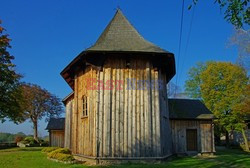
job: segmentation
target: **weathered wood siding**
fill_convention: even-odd
[[[197,129],[197,143],[198,151],[196,152],[203,153],[208,153],[215,152],[214,143],[213,129],[212,122],[211,120],[170,120],[172,133],[173,145],[173,152],[176,153],[187,153],[186,134],[186,130],[189,129]]]
[[[161,146],[162,154],[165,156],[173,153],[172,145],[173,141],[172,143],[171,132],[169,116],[169,109],[168,102],[167,91],[166,84],[167,86],[166,77],[166,72],[160,70],[159,73],[159,80],[160,78],[163,82],[162,85],[162,89],[159,93],[160,97],[159,108],[160,106],[160,129],[159,127],[161,134]]]
[[[64,147],[64,130],[50,130],[50,146],[57,147]]]
[[[171,154],[171,145],[170,130],[167,103],[166,83],[165,72],[161,72],[159,69],[155,69],[152,64],[148,59],[138,57],[128,61],[122,58],[116,57],[114,58],[107,58],[101,70],[97,70],[94,66],[88,66],[85,71],[79,71],[75,77],[75,81],[74,108],[72,126],[72,135],[73,153],[89,156],[108,157],[159,157]],[[102,81],[105,85],[99,89],[87,90],[87,80],[91,78],[98,80],[100,85]],[[89,103],[88,110],[88,117],[82,117],[82,95],[88,96]],[[161,86],[154,81],[159,79],[162,80]],[[106,85],[111,82],[113,86]],[[135,82],[140,83],[134,86]],[[95,87],[98,84],[94,83]]]
[[[95,131],[96,127],[95,121],[96,115],[96,105],[95,107],[96,102],[95,98],[96,94],[96,90],[91,90],[87,89],[87,82],[89,79],[96,78],[96,70],[95,70],[90,66],[88,66],[84,71],[80,70],[75,76],[75,83],[74,98],[72,118],[71,138],[72,152],[75,154],[79,154],[89,156],[95,156],[96,152],[96,137]],[[83,116],[83,105],[82,100],[83,96],[87,96],[88,98],[88,116]]]
[[[71,141],[72,137],[72,117],[74,106],[74,102],[73,98],[69,98],[71,99],[67,100],[66,105],[65,123],[65,133],[64,146],[65,148],[72,149],[72,142],[71,144],[72,140]]]

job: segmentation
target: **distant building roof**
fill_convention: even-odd
[[[46,130],[64,130],[65,124],[65,118],[51,118],[48,123],[47,128],[46,126]]]
[[[169,99],[169,111],[170,119],[213,119],[214,117],[214,116],[211,111],[207,109],[207,108],[200,100],[186,99]]]
[[[73,98],[74,94],[74,92],[71,92],[70,94],[65,97],[62,101],[64,104],[65,106],[67,102],[67,101],[72,98]]]

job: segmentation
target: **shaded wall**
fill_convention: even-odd
[[[50,146],[57,147],[64,147],[64,130],[51,130],[49,131],[50,141]]]
[[[196,152],[203,153],[211,153],[215,152],[214,139],[214,130],[212,124],[212,120],[170,120],[171,126],[172,135],[173,143],[173,152],[176,153],[188,153],[187,149],[186,134],[186,130],[189,129],[197,129],[197,143],[198,151]]]
[[[71,98],[69,98],[66,103],[66,107],[65,120],[65,139],[64,146],[65,148],[72,149],[72,135],[71,137],[72,133],[72,116],[74,105],[73,97]]]

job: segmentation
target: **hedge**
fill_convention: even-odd
[[[53,150],[49,152],[47,152],[48,159],[49,158],[54,159],[65,162],[70,162],[74,161],[74,157],[72,156],[70,151],[69,149],[61,148],[54,149],[55,147],[53,148],[52,146],[49,150],[48,147],[46,150],[45,148],[43,152],[50,150]],[[55,150],[50,149],[52,148]]]
[[[41,151],[45,153],[49,153],[55,150],[59,149],[59,147],[46,147],[41,150]]]

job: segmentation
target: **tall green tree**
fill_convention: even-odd
[[[209,63],[210,62],[205,63],[199,62],[193,67],[192,66],[188,72],[188,79],[189,80],[185,81],[185,92],[189,97],[193,98],[200,99],[202,98],[201,93],[201,82],[202,82],[201,78],[201,74],[205,69],[206,71],[207,66]]]
[[[33,124],[34,134],[34,139],[38,141],[38,121],[45,117],[46,117],[46,121],[47,120],[52,117],[59,117],[63,111],[62,108],[62,104],[60,99],[46,90],[41,88],[40,86],[33,84],[22,84],[22,97],[23,95],[22,107],[24,110],[22,117],[26,120],[30,120]]]
[[[22,76],[15,72],[15,65],[13,62],[14,58],[8,51],[9,48],[11,48],[10,43],[11,40],[9,39],[8,34],[4,34],[5,29],[1,26],[1,19],[0,22],[0,121],[5,121],[6,117],[16,122],[20,121],[20,115],[22,110],[20,105],[19,103],[21,100],[20,82],[19,81],[21,77]]]
[[[231,127],[232,120],[235,120],[234,124],[241,122],[237,119],[237,115],[234,115],[235,111],[233,111],[235,106],[241,102],[241,98],[247,85],[248,80],[247,75],[245,71],[242,67],[229,63],[225,62],[215,62],[209,64],[206,70],[201,73],[201,81],[202,79],[201,87],[201,91],[202,97],[206,106],[210,109],[217,118],[218,124],[224,128],[226,132],[226,136],[227,144],[229,144],[229,140],[228,133],[233,130],[236,128]]]
[[[242,133],[243,141],[244,139],[245,149],[247,151],[249,151],[248,139],[246,134],[246,130],[248,126],[246,122],[245,121],[250,119],[250,84],[248,84],[245,89],[243,95],[241,96],[240,101],[239,103],[234,105],[231,116],[230,117],[230,122],[228,126],[227,125],[228,129],[234,128],[233,129],[235,130]]]
[[[238,29],[243,27],[243,24],[245,24],[249,25],[250,23],[250,13],[249,0],[214,0],[215,4],[218,4],[221,10],[224,10],[224,19],[233,25]],[[192,5],[196,5],[199,0],[191,0],[194,2],[187,8],[191,9]]]

